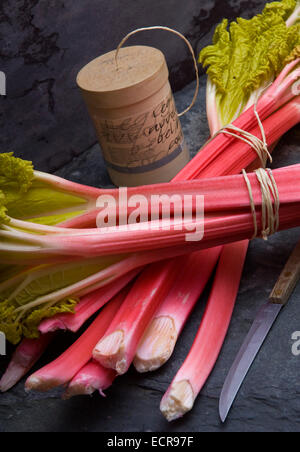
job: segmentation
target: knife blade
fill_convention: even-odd
[[[231,407],[242,385],[244,380],[279,314],[282,308],[286,305],[296,286],[300,278],[300,241],[293,252],[285,266],[271,294],[268,302],[261,307],[247,336],[232,366],[226,379],[220,396],[219,411],[222,422],[225,422]]]

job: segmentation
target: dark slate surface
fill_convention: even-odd
[[[202,297],[177,346],[173,357],[164,368],[152,374],[140,376],[133,369],[125,376],[119,379],[107,393],[107,398],[103,399],[97,395],[91,398],[76,398],[67,402],[61,401],[57,393],[43,394],[25,394],[23,382],[8,393],[0,396],[0,432],[30,431],[55,432],[143,432],[147,431],[158,432],[279,432],[300,431],[300,391],[299,374],[300,358],[292,354],[292,334],[300,329],[299,299],[300,295],[300,285],[296,290],[289,304],[281,314],[254,364],[225,425],[221,424],[218,417],[218,400],[225,377],[261,304],[265,302],[283,266],[300,235],[300,229],[277,234],[266,243],[257,239],[251,244],[234,315],[226,341],[216,366],[195,406],[194,410],[183,419],[169,425],[159,412],[160,400],[191,346],[202,316],[208,292]],[[56,173],[76,181],[100,186],[110,184],[104,168],[99,149],[95,146]],[[182,120],[187,141],[193,154],[207,138],[207,129],[204,106],[205,79],[201,80],[201,95],[194,110]],[[299,159],[299,127],[290,132],[278,146],[274,163],[275,167],[297,163]],[[55,358],[73,342],[73,336],[63,333],[51,347],[40,362],[40,367]],[[178,108],[183,108],[192,97],[194,86],[190,85],[176,96]],[[1,359],[0,372],[4,369],[8,359]]]
[[[13,150],[20,156],[33,160],[40,170],[52,171],[57,170],[88,149],[96,142],[95,135],[76,85],[76,76],[81,67],[97,56],[114,49],[126,34],[136,28],[154,25],[165,25],[176,29],[186,34],[197,52],[211,40],[211,36],[216,24],[225,16],[232,19],[239,15],[248,17],[261,10],[265,0],[119,0],[0,0],[0,70],[7,74],[7,99],[0,98],[0,151]],[[143,33],[129,42],[155,46],[159,48],[166,54],[171,72],[171,80],[174,91],[182,88],[194,78],[192,60],[185,45],[172,35],[168,36],[165,32]]]

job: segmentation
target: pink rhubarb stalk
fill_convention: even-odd
[[[184,327],[186,322],[200,297],[211,275],[222,250],[222,248],[214,248],[208,252],[201,251],[181,258],[181,271],[178,275],[175,282],[168,295],[154,316],[139,345],[134,361],[134,365],[137,370],[142,373],[150,371],[155,371],[167,362],[171,356],[173,352],[178,339]]]
[[[2,252],[0,258],[0,263],[18,263],[22,260],[24,264],[43,263],[52,259],[66,259],[70,256],[84,257],[82,253],[84,248],[86,256],[104,254],[117,254],[123,252],[136,252],[144,248],[132,247],[127,247],[126,239],[122,241],[123,248],[119,248],[120,241],[114,239],[114,243],[110,244],[106,252],[103,247],[99,247],[97,241],[101,241],[101,232],[93,230],[85,230],[85,234],[70,229],[66,235],[59,233],[59,228],[48,228],[52,233],[45,236],[22,233],[8,229],[7,231],[1,231],[1,235],[9,240],[23,240],[28,242],[28,246],[8,247],[3,244],[0,248]],[[183,176],[188,179],[200,177],[207,177],[222,172],[222,174],[238,173],[256,159],[256,153],[246,144],[236,140],[229,152],[223,152],[221,164],[217,155],[212,154],[211,158],[207,160],[209,151],[201,152],[194,160],[194,166],[184,169],[176,179],[179,182]],[[299,96],[282,108],[271,117],[266,120],[264,124],[269,144],[275,143],[284,132],[300,121],[300,101]],[[169,194],[172,189],[172,185],[168,187],[158,186],[143,188],[143,193],[150,194],[152,189],[155,193],[162,188]],[[116,229],[116,234],[122,233],[122,225]],[[221,135],[223,144],[227,136]],[[149,237],[151,234],[139,230]],[[34,226],[27,224],[28,229]],[[19,257],[16,262],[16,253]],[[282,122],[282,116],[286,118]],[[217,136],[213,142],[221,136]],[[106,237],[111,234],[107,232]],[[270,139],[269,133],[273,136]]]
[[[173,311],[170,301],[170,295],[155,317],[144,337],[137,353],[135,364],[139,371],[154,370],[166,361],[172,353],[173,349],[172,341],[175,346],[177,335],[173,325]],[[239,167],[229,168],[226,173],[226,166],[222,161],[222,165],[206,173],[210,175],[222,173],[229,174],[236,171],[239,172],[249,163],[255,159],[256,155],[249,150],[245,160],[241,162],[241,158],[236,160]],[[190,307],[187,303],[185,307],[185,312],[181,312],[181,319],[183,325],[190,312]],[[217,260],[214,255],[214,250],[207,250],[206,257],[209,263],[212,258],[215,266]],[[272,143],[275,139],[274,135],[270,138],[271,135],[265,123],[265,128],[269,143]],[[291,69],[295,67],[295,62],[288,67],[288,71],[283,72],[282,79]],[[188,284],[183,283],[183,293],[189,290]],[[260,131],[256,123],[256,127],[253,133],[259,136]],[[230,157],[232,162],[232,155],[236,156],[234,150],[230,149]],[[244,245],[241,243],[241,256],[244,252]],[[237,141],[235,144],[237,149],[240,147],[241,143]],[[169,341],[167,344],[162,341],[162,337]],[[181,181],[182,172],[177,178]],[[294,105],[285,107],[295,109]],[[283,131],[277,129],[275,132],[283,133]],[[227,136],[225,139],[229,138],[229,141],[234,141]],[[269,121],[268,125],[273,123],[273,121]],[[191,168],[193,168],[193,163],[190,164]],[[199,153],[199,160],[201,160],[201,156]],[[189,259],[193,259],[192,254]],[[299,113],[298,115],[297,122],[299,119]],[[181,331],[179,326],[178,331]],[[215,132],[220,128],[218,127]],[[256,121],[256,118],[252,118]]]
[[[44,237],[38,236],[33,239],[36,243],[43,244],[54,253],[59,245],[60,253],[67,255],[79,255],[83,253],[88,253],[92,256],[117,255],[142,251],[146,251],[184,245],[188,248],[187,237],[190,230],[200,230],[201,225],[205,227],[203,240],[198,245],[200,250],[214,245],[213,240],[224,244],[233,241],[236,234],[242,233],[245,238],[251,237],[252,228],[252,221],[250,205],[249,193],[243,175],[236,175],[195,181],[191,182],[171,183],[175,190],[182,194],[193,189],[194,196],[201,195],[205,197],[205,219],[197,218],[179,220],[175,219],[149,222],[145,231],[143,225],[139,224],[118,227],[112,231],[103,232],[96,230],[89,230],[68,235],[62,234]],[[300,203],[298,184],[300,165],[295,165],[273,171],[278,188],[282,211],[288,210],[291,203]],[[252,187],[254,202],[258,210],[262,207],[261,190],[260,185],[255,174],[251,172],[249,179]],[[14,233],[0,231],[0,237],[13,237]],[[297,227],[297,212],[295,212],[295,225],[291,220],[289,227]],[[226,233],[227,239],[222,241],[221,230]],[[281,221],[281,228],[286,228],[288,223]],[[37,255],[42,254],[43,249],[39,248],[36,252]],[[238,228],[242,222],[245,230]],[[229,230],[228,225],[234,226]],[[31,240],[30,233],[27,240]],[[178,228],[179,224],[184,227]]]
[[[86,395],[90,395],[94,394],[98,390],[101,396],[105,397],[104,391],[110,387],[113,383],[117,376],[117,374],[114,370],[105,368],[99,364],[94,361],[90,361],[90,362],[80,370],[72,380],[69,385],[64,395],[63,394],[63,399],[69,399],[75,396]]]
[[[298,67],[300,59],[296,59],[285,67],[281,74],[277,78],[272,85],[259,100],[257,106],[257,111],[262,122],[278,110],[280,111],[285,104],[291,100],[297,100],[298,93],[292,88],[300,76],[300,68]],[[220,134],[215,137],[208,143],[204,147],[178,175],[174,180],[190,180],[199,177],[199,170],[200,173],[214,161],[221,157],[225,149],[230,150],[230,145],[234,142],[236,142],[236,138]],[[233,124],[237,127],[243,130],[250,131],[257,126],[257,119],[254,113],[253,107],[251,107],[238,118]],[[232,162],[236,161],[235,153],[232,153]],[[242,169],[246,168],[249,164],[245,164]],[[284,114],[278,124],[283,123],[282,118]],[[220,165],[222,164],[222,157],[219,161]],[[296,123],[296,125],[299,121],[299,115]]]
[[[9,390],[13,387],[29,372],[39,359],[42,355],[52,340],[54,336],[53,334],[46,334],[41,336],[37,339],[24,339],[15,351],[13,355],[9,365],[5,373],[2,377],[0,383],[0,391],[5,392]]]
[[[212,370],[216,362],[225,339],[232,315],[240,283],[241,275],[248,247],[248,241],[243,243],[245,253],[241,254],[241,243],[235,243],[225,248],[221,256],[214,284],[201,325],[191,350],[186,360],[174,379],[170,387],[164,397],[161,403],[161,410],[165,417],[170,421],[176,420],[192,409],[196,399]]]
[[[184,193],[184,183],[187,189],[193,188],[195,196],[200,195],[205,196],[205,217],[180,220],[176,219],[149,222],[145,232],[145,225],[137,224],[117,227],[111,231],[89,230],[68,235],[64,234],[34,237],[30,234],[22,234],[29,241],[34,241],[37,246],[33,255],[41,256],[50,252],[80,257],[87,254],[91,257],[96,257],[108,255],[121,255],[125,253],[134,253],[155,250],[166,250],[175,247],[185,247],[186,253],[196,250],[208,248],[251,238],[253,234],[253,218],[251,214],[251,206],[248,188],[242,175],[201,180],[193,182],[180,183],[180,194]],[[294,203],[296,207],[300,202],[299,176],[300,172],[300,165],[294,166],[273,171],[278,188],[280,203],[280,221],[279,230],[297,227],[299,222],[299,214],[295,208],[292,212],[290,204]],[[254,202],[259,211],[262,206],[261,188],[256,176],[253,172],[249,177],[253,192]],[[204,238],[195,244],[195,238],[190,241],[190,231],[201,233],[204,229]],[[8,239],[16,238],[16,234],[8,231],[0,231],[0,237]],[[27,254],[21,247],[12,253],[21,257]],[[10,245],[2,244],[1,248],[5,250],[6,257],[11,253]],[[258,211],[258,227],[262,231],[262,214]],[[177,183],[172,183],[175,189]]]
[[[175,276],[178,270],[179,262],[175,261],[173,262],[162,262],[157,264],[155,268],[149,267],[133,286],[120,310],[103,338],[96,346],[93,353],[93,358],[103,366],[115,370],[120,374],[126,373],[134,358],[138,344],[154,313],[169,291],[172,285]],[[167,282],[162,286],[161,281],[165,279],[166,272],[171,276]]]
[[[257,105],[257,111],[263,123],[269,147],[280,139],[282,135],[299,122],[300,118],[299,105],[299,96],[295,86],[300,77],[299,58],[288,64],[266,92],[260,98]],[[255,151],[244,143],[229,135],[219,134],[209,141],[174,179],[174,181],[181,181],[207,177],[235,174],[248,167],[257,157]],[[256,136],[261,137],[260,129],[252,106],[232,123],[237,127],[252,133]],[[63,223],[64,227],[78,228],[84,223],[84,227],[95,227],[98,208],[72,220]],[[210,126],[213,132],[219,130],[221,124],[212,122]],[[141,194],[140,189],[129,189],[129,194]],[[105,195],[114,195],[115,190],[105,190]],[[154,189],[148,186],[148,190]]]
[[[38,371],[28,378],[26,385],[26,390],[34,390],[44,392],[56,387],[65,386],[91,359],[93,349],[105,332],[120,308],[128,291],[124,288],[123,291],[119,294],[107,305],[106,305],[93,323],[71,347],[53,362]]]

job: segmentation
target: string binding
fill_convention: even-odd
[[[280,218],[279,214],[280,206],[280,201],[278,188],[271,169],[265,169],[261,168],[255,171],[256,176],[260,185],[262,196],[262,225],[261,238],[268,241],[268,237],[278,231],[280,223]],[[256,210],[251,183],[245,170],[243,170],[243,174],[249,193],[251,209],[252,215],[253,215],[254,231],[253,239],[258,237],[258,227]]]

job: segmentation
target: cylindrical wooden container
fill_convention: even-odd
[[[78,75],[77,80],[96,130],[110,176],[116,186],[136,186],[170,181],[189,161],[189,152],[185,143],[183,133],[169,82],[169,73],[166,61],[162,52],[155,48],[143,46],[123,47],[119,53],[117,65],[114,51],[95,59],[82,69]]]

